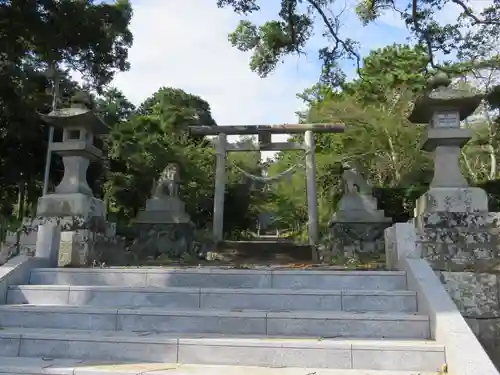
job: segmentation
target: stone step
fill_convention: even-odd
[[[402,371],[370,370],[341,369],[285,368],[242,366],[227,366],[166,363],[157,364],[145,363],[110,363],[106,361],[101,362],[66,359],[49,359],[18,357],[0,357],[0,374],[33,374],[56,375],[66,374],[77,375],[195,375],[304,375],[308,374],[321,375],[438,375],[438,372]]]
[[[83,306],[23,305],[2,305],[0,309],[0,327],[56,328],[61,329],[136,331],[146,331],[192,333],[247,334],[313,336],[324,335],[330,337],[401,338],[424,339],[431,337],[428,316],[404,313],[319,312],[305,311],[287,312],[236,311],[198,310],[167,310],[163,308],[110,308]]]
[[[416,312],[417,308],[416,292],[410,291],[361,290],[341,290],[273,289],[186,288],[126,287],[114,286],[81,286],[59,285],[14,285],[9,287],[7,297],[7,304],[67,305],[117,307],[129,307],[133,306],[148,307],[162,307],[172,309],[213,309],[220,310],[249,309],[271,311],[311,310],[320,311],[375,311],[398,312]]]
[[[405,272],[397,271],[352,271],[282,270],[226,269],[220,268],[204,267],[200,268],[70,268],[34,269],[31,273],[30,284],[51,285],[103,285],[144,287],[146,286],[159,287],[243,288],[313,289],[340,290],[348,289],[359,290],[407,290]]]
[[[258,260],[261,262],[280,261],[284,264],[292,262],[309,262],[313,260],[313,248],[309,245],[304,245],[296,244],[291,241],[283,240],[278,240],[275,238],[257,239],[251,241],[223,241],[217,244],[216,252],[220,254],[224,254],[226,259],[232,262],[239,263],[246,263]]]
[[[358,340],[348,339],[288,338],[251,337],[246,338],[199,335],[168,335],[149,332],[123,332],[23,329],[6,329],[0,331],[0,355],[7,357],[15,356],[44,358],[48,360],[52,358],[71,358],[83,360],[130,361],[216,365],[223,365],[349,369],[394,370],[407,371],[437,371],[445,362],[445,354],[443,346],[427,341]]]

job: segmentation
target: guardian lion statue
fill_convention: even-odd
[[[157,181],[153,183],[152,196],[154,198],[177,197],[179,192],[180,178],[180,173],[178,164],[174,163],[169,163],[165,168],[160,175]]]
[[[345,194],[357,194],[370,195],[373,193],[371,188],[363,177],[359,169],[350,164],[343,164],[344,170],[342,177],[343,185]]]

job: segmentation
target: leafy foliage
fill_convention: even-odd
[[[359,0],[355,11],[360,19],[365,25],[374,21],[385,12],[395,12],[399,14],[416,40],[423,55],[418,58],[417,65],[424,59],[424,68],[443,69],[450,71],[466,71],[470,67],[453,64],[450,68],[451,58],[457,57],[459,61],[466,61],[476,63],[485,61],[498,53],[497,42],[500,36],[500,4],[495,2],[480,11],[475,10],[480,4],[475,0],[409,0],[398,2],[391,0]],[[279,12],[276,19],[267,21],[259,26],[243,19],[229,38],[231,44],[242,51],[253,51],[249,68],[265,78],[287,54],[304,54],[307,49],[307,44],[314,32],[314,21],[319,20],[320,33],[325,37],[325,45],[318,50],[318,55],[323,64],[320,81],[336,87],[345,81],[345,76],[339,68],[339,62],[344,59],[355,60],[358,74],[362,77],[362,57],[359,52],[357,41],[341,36],[340,29],[342,13],[334,14],[335,0],[279,0]],[[263,1],[253,0],[217,0],[218,7],[231,7],[239,14],[246,15],[260,11]],[[438,17],[440,10],[455,6],[458,10],[459,17],[447,24],[439,24]],[[444,64],[438,64],[435,54],[441,54],[445,56]]]

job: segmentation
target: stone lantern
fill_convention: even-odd
[[[94,112],[91,107],[90,96],[81,92],[73,97],[69,108],[55,110],[46,115],[40,114],[43,121],[57,128],[63,129],[62,141],[52,143],[51,150],[62,157],[64,168],[64,175],[54,193],[48,194],[39,198],[37,208],[37,216],[45,219],[49,218],[61,228],[61,245],[59,251],[59,265],[71,264],[75,265],[87,262],[89,243],[91,234],[105,228],[105,206],[102,201],[94,197],[91,189],[88,184],[86,174],[90,162],[101,162],[103,158],[102,151],[94,145],[94,136],[105,133],[108,128],[104,123]]]
[[[443,73],[438,73],[429,83],[430,92],[417,100],[409,119],[413,123],[429,123],[422,147],[425,151],[434,152],[434,175],[428,191],[418,199],[415,211],[417,217],[423,214],[435,212],[488,212],[488,201],[486,192],[482,189],[469,186],[460,169],[461,148],[472,138],[472,130],[461,126],[461,122],[472,114],[478,108],[484,96],[468,90],[450,87],[451,80]]]

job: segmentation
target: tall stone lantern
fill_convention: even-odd
[[[64,176],[54,192],[43,196],[39,198],[37,208],[37,217],[56,221],[61,229],[61,238],[58,261],[59,265],[83,265],[87,263],[94,233],[104,230],[106,213],[103,201],[94,197],[91,189],[88,184],[86,174],[90,162],[101,162],[103,157],[102,151],[94,145],[94,136],[105,133],[108,129],[104,123],[94,112],[91,107],[90,97],[81,91],[73,97],[69,108],[55,110],[46,115],[40,114],[42,120],[51,125],[62,130],[62,141],[52,143],[51,150],[62,157],[64,168]]]
[[[451,213],[475,213],[488,211],[488,200],[486,192],[482,189],[469,186],[460,169],[461,148],[472,138],[472,130],[461,126],[461,122],[472,114],[480,105],[483,95],[472,92],[468,90],[450,87],[451,80],[443,73],[438,73],[429,83],[431,91],[426,95],[417,100],[409,119],[413,123],[429,123],[423,143],[422,149],[434,153],[434,175],[428,191],[418,199],[415,210],[415,217],[434,212]]]

